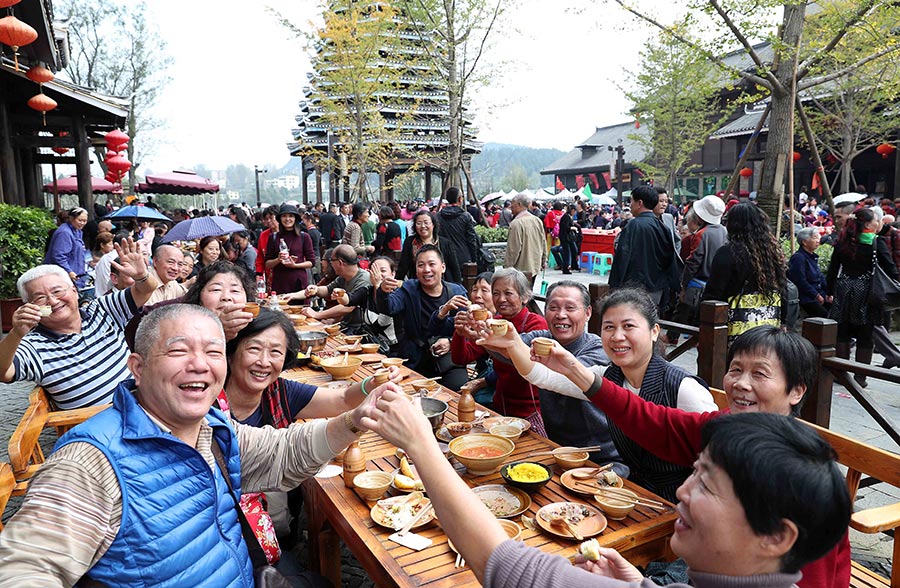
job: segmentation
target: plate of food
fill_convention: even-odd
[[[588,505],[570,502],[559,502],[546,505],[539,510],[534,519],[535,523],[550,534],[569,539],[576,539],[565,524],[553,524],[554,519],[563,520],[580,535],[585,538],[599,535],[607,526],[607,518],[597,509]]]
[[[487,431],[496,426],[501,425],[510,425],[518,427],[524,432],[530,429],[531,423],[524,419],[516,417],[495,416],[483,419],[481,426]]]
[[[609,470],[601,472],[595,477],[590,479],[584,479],[576,477],[575,474],[586,474],[597,470],[593,467],[582,467],[565,471],[560,477],[560,483],[565,487],[575,493],[587,496],[593,496],[596,492],[591,492],[587,487],[593,485],[600,487],[611,487],[622,488],[624,485],[624,480],[613,471]]]
[[[499,484],[488,484],[473,488],[473,492],[478,496],[496,518],[509,518],[517,516],[527,511],[531,504],[531,500],[527,493],[519,489]]]
[[[445,425],[439,428],[435,433],[435,437],[439,440],[448,443],[454,438]]]
[[[393,477],[391,483],[391,487],[401,492],[410,493],[417,491],[424,492],[424,486],[418,476],[415,466],[410,463],[405,455],[400,458],[400,466],[392,472]]]
[[[376,524],[390,529],[399,530],[405,525],[423,509],[430,505],[430,500],[420,492],[414,492],[408,495],[397,496],[380,500],[373,506],[369,514]],[[427,514],[411,529],[421,528],[435,519],[434,511],[432,510]]]

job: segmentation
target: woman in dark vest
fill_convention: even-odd
[[[656,306],[648,294],[640,289],[625,288],[616,290],[604,299],[600,312],[601,320],[601,333],[604,349],[612,363],[605,370],[604,377],[649,401],[663,406],[676,407],[691,412],[711,411],[717,408],[706,386],[683,369],[670,363],[654,352],[660,330]],[[631,480],[669,500],[675,501],[675,490],[690,474],[690,470],[655,457],[626,436],[613,423],[609,423],[610,433],[623,461],[631,470]]]

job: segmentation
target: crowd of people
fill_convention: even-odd
[[[502,529],[442,456],[428,422],[399,387],[400,369],[391,368],[389,382],[376,387],[371,379],[327,391],[282,377],[297,362],[298,335],[271,295],[287,300],[312,318],[341,325],[344,334],[366,334],[386,354],[407,359],[407,366],[455,391],[467,384],[481,403],[503,414],[528,419],[534,431],[561,445],[603,447],[592,459],[612,463],[616,473],[679,505],[671,549],[686,562],[694,586],[848,587],[850,498],[830,448],[795,418],[814,379],[815,352],[808,341],[785,329],[794,282],[804,313],[838,320],[839,355],[846,357],[855,338],[858,360],[871,361],[875,328],[887,318],[864,298],[874,263],[897,278],[893,242],[882,208],[863,202],[822,215],[811,198],[797,207],[801,248],[787,261],[765,215],[752,201],[727,202],[707,195],[686,208],[673,206],[659,187],[635,187],[628,210],[605,209],[580,202],[542,206],[519,194],[502,206],[467,205],[458,189],[450,188],[435,202],[303,206],[291,202],[254,211],[235,205],[222,212],[246,229],[187,243],[163,243],[167,224],[113,223],[74,208],[49,238],[45,263],[21,275],[18,285],[24,304],[13,314],[13,329],[0,343],[2,381],[30,380],[43,386],[59,410],[109,404],[113,406],[64,435],[31,482],[22,506],[0,535],[0,587],[62,585],[253,586],[257,551],[298,585],[322,585],[323,579],[298,567],[290,555],[297,486],[366,431],[371,429],[412,456],[445,531],[485,586],[595,586],[654,585],[613,550],[602,549],[599,559],[576,564],[505,539]],[[705,381],[662,358],[660,316],[695,322],[700,302],[713,299],[729,303],[728,369],[724,382],[729,408],[719,412]],[[581,228],[617,228],[609,294],[599,310],[599,335],[587,329],[594,307],[584,284],[563,277],[549,285],[542,310],[532,300],[535,280],[554,255],[563,274],[578,272]],[[510,229],[501,269],[490,262],[475,229],[479,224]],[[815,252],[823,233],[835,240],[829,271],[820,271]],[[462,269],[471,261],[480,267],[469,292],[462,284]],[[481,311],[511,324],[505,335],[489,329]],[[532,344],[538,338],[554,341],[550,356],[535,353]],[[176,210],[172,221],[201,216],[201,211]]]

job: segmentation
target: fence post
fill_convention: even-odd
[[[728,339],[728,304],[718,301],[706,301],[701,304],[697,363],[697,374],[711,387],[722,388],[726,366]]]
[[[467,262],[463,264],[462,274],[463,278],[463,285],[465,288],[467,293],[471,291],[478,273],[477,268],[477,264],[473,262]]]
[[[600,336],[601,332],[601,324],[600,309],[603,300],[609,293],[609,285],[604,283],[589,283],[588,288],[591,300],[591,304],[592,314],[588,323],[588,332]]]
[[[822,318],[808,318],[802,322],[802,336],[811,342],[816,350],[816,380],[810,389],[806,390],[806,397],[804,405],[801,411],[801,418],[821,426],[828,428],[830,423],[831,408],[833,385],[833,375],[829,369],[823,365],[823,360],[835,356],[835,347],[837,332],[837,323],[833,320]]]

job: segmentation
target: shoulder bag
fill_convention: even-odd
[[[900,283],[888,276],[878,262],[877,257],[877,236],[872,245],[872,259],[873,267],[869,293],[867,299],[869,304],[876,305],[884,310],[888,311],[900,309]]]

